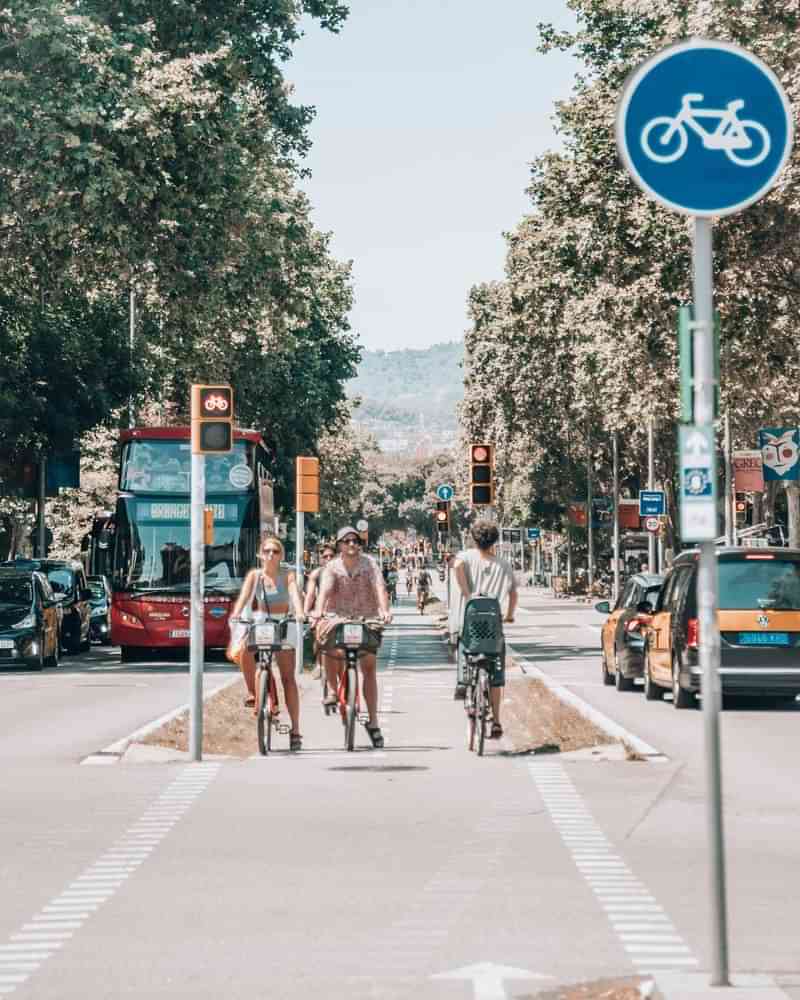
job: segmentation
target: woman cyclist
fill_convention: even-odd
[[[238,618],[244,609],[266,612],[273,618],[283,618],[291,609],[297,623],[293,642],[302,641],[303,607],[294,571],[280,565],[285,554],[282,542],[275,535],[265,535],[262,540],[260,551],[262,568],[252,570],[248,573],[232,613],[232,618]],[[299,728],[299,696],[294,669],[294,652],[290,649],[275,653],[275,661],[279,669],[287,707],[291,721],[290,750],[296,751],[302,749],[302,738]],[[247,649],[247,638],[245,634],[237,659],[242,671],[248,692],[245,705],[254,707],[257,685],[255,654]]]

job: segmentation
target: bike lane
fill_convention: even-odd
[[[134,827],[148,849],[136,859],[115,858],[132,872],[74,935],[13,991],[20,997],[138,996],[249,997],[267,994],[282,997],[455,998],[472,996],[470,981],[444,977],[477,962],[509,967],[530,977],[506,980],[507,996],[529,996],[539,988],[634,973],[635,965],[608,918],[608,911],[576,862],[576,840],[570,846],[556,822],[573,823],[576,810],[550,760],[515,760],[490,741],[483,760],[466,752],[463,707],[452,700],[454,670],[436,630],[404,601],[385,637],[381,655],[381,709],[388,744],[383,752],[368,750],[366,734],[360,729],[356,753],[344,753],[341,722],[323,717],[315,688],[303,698],[305,751],[221,764],[199,782],[197,769],[180,765],[117,765],[115,779],[126,784],[137,774],[161,776],[167,792],[179,778],[190,783],[169,792],[168,809],[184,798],[192,807],[153,831],[165,809],[156,799]],[[574,830],[596,856],[599,830]],[[606,859],[584,856],[598,867]]]

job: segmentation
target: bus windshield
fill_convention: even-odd
[[[115,589],[135,592],[188,593],[190,585],[190,506],[188,502],[178,502],[132,499],[120,499],[117,512],[117,538],[114,583]],[[209,503],[214,515],[214,544],[205,546],[204,586],[206,590],[234,594],[240,590],[244,575],[254,563],[258,527],[254,497],[243,497]]]
[[[144,493],[190,493],[191,446],[189,440],[164,440],[148,439],[130,441],[124,446],[121,469],[120,486],[122,491]],[[208,493],[241,493],[252,486],[254,476],[248,464],[247,441],[235,441],[233,451],[228,454],[205,456],[206,488]]]

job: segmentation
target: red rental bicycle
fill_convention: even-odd
[[[247,649],[255,654],[257,667],[256,682],[256,703],[257,735],[259,754],[266,756],[271,751],[273,730],[283,736],[291,732],[291,726],[280,721],[280,709],[277,685],[273,668],[275,654],[284,648],[289,623],[292,619],[288,616],[280,619],[269,618],[252,622],[249,626],[247,640]]]

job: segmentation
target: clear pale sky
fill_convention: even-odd
[[[285,70],[299,102],[316,106],[317,116],[310,130],[314,145],[307,162],[314,175],[302,185],[310,197],[315,225],[334,234],[332,249],[337,258],[354,261],[355,306],[350,320],[365,348],[392,350],[460,339],[467,327],[466,300],[471,284],[503,277],[505,246],[502,233],[513,228],[530,206],[525,193],[532,158],[558,143],[551,120],[555,101],[569,95],[577,64],[561,53],[538,55],[536,23],[547,20],[565,28],[575,22],[562,0],[350,0],[351,14],[338,36],[310,25]]]

